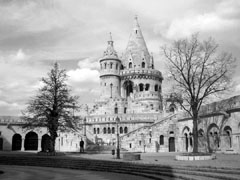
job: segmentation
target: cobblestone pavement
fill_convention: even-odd
[[[77,170],[54,168],[39,167],[21,166],[0,165],[0,171],[1,169],[4,173],[0,175],[0,179],[3,180],[45,180],[97,180],[148,180],[147,178],[136,176],[131,175],[114,173],[104,172],[93,171]]]

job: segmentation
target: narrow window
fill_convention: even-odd
[[[128,128],[126,126],[124,129],[124,133],[128,133]]]
[[[164,136],[162,134],[160,137],[160,145],[164,145]]]
[[[155,87],[155,91],[158,91],[158,85],[156,83]]]
[[[143,84],[141,84],[143,83],[139,84],[139,91],[143,91],[144,87],[143,89]]]
[[[129,68],[132,68],[132,62],[129,63]]]
[[[145,87],[145,91],[148,91],[149,90],[150,84],[146,84]]]
[[[107,65],[108,64],[104,63],[104,67],[106,70]]]
[[[124,114],[126,114],[127,110],[126,106],[124,109]]]
[[[112,127],[112,134],[115,134],[115,129],[116,128]]]
[[[117,114],[118,114],[118,108],[116,106],[114,109],[114,113]]]
[[[120,134],[124,133],[123,132],[123,128],[121,126],[120,128]]]
[[[113,63],[110,63],[110,69],[112,69],[113,65]]]
[[[106,133],[106,127],[104,127],[103,132],[105,135]]]
[[[142,62],[142,68],[145,68],[145,62]]]
[[[118,62],[116,65],[116,70],[118,70]]]

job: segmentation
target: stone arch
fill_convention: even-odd
[[[42,137],[41,144],[41,148],[43,152],[47,152],[51,150],[51,138],[48,134],[44,134]]]
[[[223,130],[223,139],[224,141],[223,145],[224,145],[226,149],[228,149],[232,148],[232,128],[229,126],[225,126]]]
[[[14,134],[12,138],[12,151],[14,151],[21,150],[22,142],[22,136],[19,134]]]
[[[219,148],[220,144],[220,134],[219,127],[214,123],[213,123],[209,125],[207,132],[207,136],[208,148],[209,152],[213,152],[214,150],[214,152]]]
[[[25,137],[24,146],[25,150],[38,150],[38,137],[37,133],[36,133],[32,131],[30,132],[28,132]]]

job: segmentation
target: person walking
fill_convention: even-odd
[[[84,142],[81,138],[80,145],[80,153],[83,153],[84,151]]]

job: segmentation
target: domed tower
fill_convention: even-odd
[[[148,106],[152,106],[157,110],[162,110],[162,91],[161,85],[163,80],[162,75],[160,71],[154,69],[154,63],[153,56],[149,52],[147,47],[140,27],[138,21],[137,17],[135,17],[134,22],[134,26],[129,39],[126,50],[122,58],[123,70],[121,70],[121,96],[124,98],[131,98],[131,99],[139,102],[140,101]]]
[[[117,53],[114,48],[113,43],[111,32],[110,34],[106,51],[105,50],[103,56],[100,60],[100,78],[101,94],[100,99],[103,100],[107,100],[105,99],[120,97],[120,77],[119,73],[120,73],[121,62],[118,57]]]

